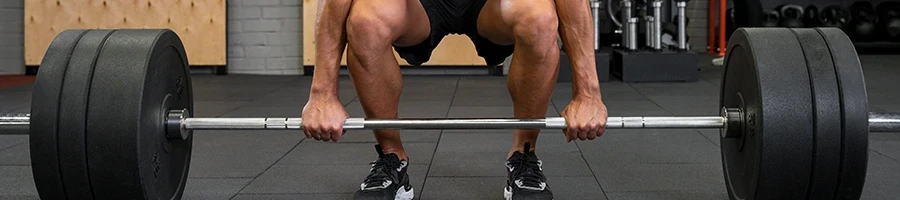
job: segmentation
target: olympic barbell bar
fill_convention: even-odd
[[[343,128],[348,130],[361,129],[562,129],[567,128],[565,119],[561,117],[549,117],[544,119],[489,118],[485,119],[469,118],[446,119],[442,118],[417,118],[383,119],[348,118],[345,122]],[[182,110],[173,110],[169,116],[166,120],[167,131],[178,130],[280,130],[302,129],[302,118],[269,117],[263,118],[194,118],[179,114],[186,112]],[[727,123],[730,119],[724,116],[637,116],[619,117],[611,116],[607,118],[606,129],[721,129],[728,128]],[[870,132],[900,132],[900,113],[888,112],[869,112],[869,124]],[[30,124],[30,114],[24,113],[6,113],[0,115],[0,126],[4,129],[27,129]]]

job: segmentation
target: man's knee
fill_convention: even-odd
[[[365,5],[369,2],[363,1],[354,6],[349,15],[346,21],[347,36],[348,42],[355,47],[366,48],[372,48],[372,44],[381,47],[388,46],[395,40],[399,30],[402,30],[403,19],[402,11],[395,8],[375,8]]]
[[[353,46],[365,48],[370,45],[388,45],[391,35],[391,28],[388,22],[383,19],[380,19],[373,14],[352,14],[348,16],[346,24],[347,28],[347,36],[348,42]]]
[[[542,46],[547,45],[554,45],[557,43],[558,33],[558,17],[554,7],[546,8],[538,8],[535,6],[537,8],[525,12],[520,16],[517,19],[513,26],[513,31],[517,44]]]

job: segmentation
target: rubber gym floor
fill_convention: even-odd
[[[557,199],[691,199],[727,199],[719,151],[718,130],[610,130],[598,140],[566,143],[561,131],[545,130],[538,143],[538,156],[543,160],[548,181]],[[327,143],[304,139],[303,133],[295,131],[195,131],[193,157],[184,199],[350,199],[367,173],[370,161],[375,159],[374,140],[369,131],[349,131],[340,143]],[[501,199],[506,174],[503,163],[511,140],[511,130],[422,130],[401,132],[411,161],[410,171],[417,199]],[[307,98],[311,76],[194,75],[193,84],[196,116],[227,117],[299,116]],[[512,116],[513,111],[504,76],[405,76],[400,105],[400,117],[490,118]],[[702,66],[701,80],[693,83],[650,83],[628,84],[617,81],[601,84],[603,97],[611,116],[642,115],[717,115],[721,67]],[[900,194],[900,133],[871,133],[868,174],[862,199],[896,199]],[[38,199],[30,167],[27,135],[0,135],[0,199]],[[862,55],[871,111],[900,111],[900,71],[896,55]],[[30,84],[0,89],[0,112],[29,112],[31,97]],[[364,116],[349,78],[343,76],[340,83],[340,98],[353,118]],[[571,83],[558,83],[546,116],[557,116],[571,98]]]

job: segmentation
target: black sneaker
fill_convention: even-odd
[[[507,160],[506,164],[508,171],[508,185],[504,190],[504,198],[507,200],[552,200],[553,196],[546,182],[546,178],[543,174],[542,169],[542,162],[537,157],[534,152],[530,152],[530,143],[525,143],[525,148],[524,152],[514,152],[512,156]]]
[[[396,154],[385,154],[379,145],[375,145],[379,156],[377,160],[371,163],[372,167],[369,174],[361,185],[361,189],[355,193],[354,200],[409,200],[413,199],[414,195],[413,189],[410,184],[407,172],[408,161],[400,160]]]

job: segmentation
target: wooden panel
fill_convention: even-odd
[[[143,28],[168,28],[174,30],[179,36],[183,42],[191,65],[226,65],[226,9],[225,0],[25,0],[25,53],[26,65],[39,65],[46,49],[57,34],[66,29],[86,29]]]
[[[481,66],[487,65],[483,59],[477,55],[474,45],[466,35],[447,35],[433,52],[430,61],[422,65],[449,65],[464,66],[468,65]],[[314,38],[316,15],[318,4],[318,0],[304,0],[303,11],[303,49],[304,65],[311,66],[315,65],[315,42]],[[400,65],[409,65],[402,59],[394,52],[395,59],[396,57]],[[342,65],[346,65],[346,51],[341,62]]]

